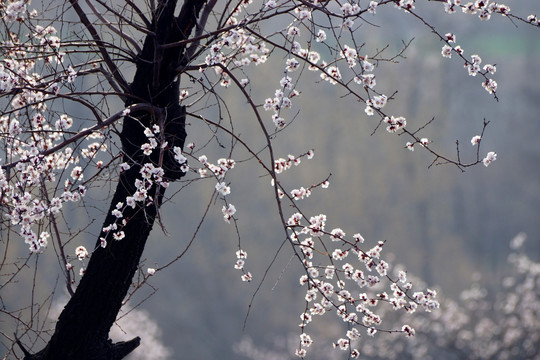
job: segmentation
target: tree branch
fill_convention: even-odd
[[[111,58],[102,40],[97,31],[86,15],[82,8],[80,6],[77,0],[69,0],[84,26],[88,29],[98,48],[113,77],[124,91],[127,91],[129,87],[126,81],[123,76],[114,62]]]
[[[133,46],[136,51],[137,54],[141,52],[141,49],[137,42],[130,36],[127,34],[122,32],[105,18],[97,9],[91,2],[90,0],[86,0],[87,5],[88,5],[96,16],[112,31],[128,42]]]

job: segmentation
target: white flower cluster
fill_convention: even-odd
[[[234,59],[233,64],[237,67],[242,67],[247,66],[253,63],[257,65],[265,63],[270,50],[266,46],[264,42],[259,40],[241,27],[237,27],[225,32],[221,35],[221,39],[210,47],[210,51],[205,60],[206,65],[213,67],[218,75],[222,77],[222,86],[227,87],[230,85],[230,79],[227,73],[222,70],[221,66],[227,66],[230,59]],[[242,2],[233,14],[227,21],[227,25],[236,25],[238,22],[237,16],[242,12],[243,7],[249,4]],[[268,7],[274,6],[270,1]]]
[[[286,123],[284,119],[280,116],[281,110],[291,108],[292,104],[292,100],[291,99],[299,95],[298,91],[294,89],[294,85],[291,77],[285,76],[280,81],[281,88],[275,90],[275,94],[274,98],[267,98],[263,106],[265,111],[273,110],[274,114],[272,115],[272,119],[275,125],[278,129],[285,127]],[[298,62],[293,57],[286,60],[286,70],[289,72],[295,71],[298,66]]]
[[[61,211],[63,202],[77,202],[86,194],[86,187],[80,184],[83,179],[82,168],[76,165],[69,171],[69,166],[79,164],[79,157],[73,154],[72,148],[66,148],[62,151],[46,156],[38,155],[45,150],[54,146],[60,131],[56,131],[40,112],[32,118],[33,133],[32,138],[26,131],[29,124],[21,123],[15,116],[4,116],[0,118],[0,132],[11,135],[2,138],[3,145],[10,147],[15,172],[8,173],[4,168],[0,168],[0,190],[3,194],[2,199],[4,205],[11,210],[7,216],[13,225],[20,225],[20,234],[33,252],[40,251],[47,246],[48,232],[42,231],[38,236],[32,228],[39,225],[47,216],[57,214]],[[34,189],[41,188],[43,183],[56,183],[58,175],[67,172],[72,176],[66,180],[64,190],[58,196],[54,196],[49,199],[44,199]],[[56,122],[59,127],[67,128],[71,119],[63,115]]]
[[[6,4],[2,4],[5,8],[3,17],[2,18],[8,22],[19,21],[24,21],[27,10],[27,4],[30,1],[24,0],[14,1],[6,2]]]
[[[527,236],[521,232],[511,242],[510,246],[512,250],[508,257],[509,267],[505,270],[503,280],[498,286],[499,290],[496,294],[492,294],[479,283],[475,283],[463,291],[457,300],[436,295],[441,304],[441,311],[417,313],[412,317],[407,313],[403,313],[398,321],[406,324],[402,329],[406,335],[415,335],[415,341],[408,341],[407,337],[401,338],[381,336],[371,339],[361,338],[359,346],[365,358],[383,358],[388,359],[411,358],[415,359],[438,358],[442,353],[449,357],[462,358],[465,353],[467,358],[486,359],[534,359],[538,352],[538,339],[540,335],[540,325],[535,314],[540,305],[540,264],[537,259],[531,259],[531,253],[521,249]],[[429,302],[430,293],[415,294],[419,300]],[[422,327],[422,331],[414,332],[414,327]]]
[[[234,205],[230,204],[227,205],[222,207],[222,211],[224,218],[225,222],[230,223],[230,221],[232,218],[232,217],[236,212],[236,208]]]
[[[218,181],[215,186],[215,189],[220,195],[225,196],[231,193],[231,189],[223,180],[228,171],[232,169],[236,164],[235,160],[231,159],[222,158],[218,159],[217,164],[213,164],[208,162],[206,155],[201,155],[198,159],[199,161],[204,167],[199,168],[198,172],[199,172],[200,177],[209,177],[208,170],[212,173],[210,174],[215,177]],[[236,211],[235,207],[230,205],[228,209],[223,210],[224,217],[226,222],[230,222],[231,217]]]
[[[234,267],[235,269],[240,270],[241,270],[243,274],[241,277],[242,281],[246,282],[250,282],[253,278],[251,273],[244,270],[245,261],[247,258],[247,252],[241,249],[236,252],[236,255],[237,259]]]
[[[418,291],[412,292],[413,284],[407,280],[407,274],[401,270],[394,281],[388,274],[390,264],[380,258],[385,243],[380,242],[367,251],[361,250],[359,246],[365,241],[360,234],[355,234],[350,240],[342,229],[336,228],[328,232],[324,231],[327,219],[324,214],[311,217],[308,225],[302,225],[304,216],[299,213],[294,213],[287,222],[291,229],[291,237],[304,256],[303,262],[306,273],[300,277],[300,284],[307,286],[305,298],[307,310],[300,315],[302,332],[300,336],[300,345],[296,352],[297,356],[304,357],[313,341],[305,331],[306,326],[313,321],[313,316],[320,316],[332,310],[336,310],[336,315],[349,326],[345,336],[334,343],[334,348],[349,352],[352,358],[357,357],[360,353],[356,346],[360,337],[360,329],[364,329],[369,336],[373,336],[379,331],[388,331],[381,328],[383,320],[382,315],[386,312],[384,306],[389,306],[391,310],[412,313],[420,309],[429,312],[440,307],[436,299],[436,291],[428,289],[424,292]],[[318,251],[318,245],[326,235],[337,245],[331,255],[331,259],[322,257],[317,258],[318,264],[314,263],[315,254],[325,254],[328,250],[328,243]],[[415,335],[415,329],[407,324],[391,332],[400,332],[410,337]],[[388,291],[384,291],[384,283],[388,284]],[[350,259],[350,255],[354,255],[356,259]]]
[[[477,14],[481,20],[489,20],[492,13],[498,13],[504,16],[510,14],[510,7],[504,4],[496,2],[490,2],[490,0],[477,0],[474,2],[468,2],[466,3],[461,0],[447,0],[444,4],[445,12],[451,14],[456,12],[456,9],[461,8],[462,12],[468,14]]]
[[[293,165],[298,166],[301,162],[301,158],[305,156],[308,159],[312,159],[314,155],[314,151],[313,150],[309,150],[308,152],[297,157],[293,155],[289,154],[286,159],[282,158],[280,158],[274,161],[274,167],[276,174],[279,174],[291,168],[292,166]]]
[[[169,182],[164,179],[165,173],[163,168],[151,162],[147,162],[143,164],[136,164],[124,162],[119,165],[120,172],[128,171],[134,166],[139,169],[140,178],[135,180],[135,190],[133,194],[126,197],[125,202],[118,202],[115,207],[111,212],[116,220],[102,229],[104,236],[100,237],[101,247],[105,248],[111,235],[116,242],[125,238],[125,234],[122,229],[127,223],[124,213],[127,208],[135,209],[139,203],[142,207],[150,204],[155,200],[150,192],[151,188],[156,185],[165,188],[169,187]],[[161,127],[153,124],[152,128],[144,128],[144,134],[149,141],[141,146],[142,153],[147,156],[151,155],[155,149],[159,148],[162,151],[167,148],[167,142],[161,139]],[[187,159],[182,152],[180,147],[175,146],[172,150],[174,154],[174,159],[180,164],[180,168],[185,174],[189,169]],[[130,112],[127,109],[122,112],[123,116],[127,116]]]
[[[203,166],[203,167],[198,169],[200,177],[205,177],[209,176],[208,171],[209,170],[212,176],[219,180],[224,179],[225,175],[229,170],[233,169],[236,163],[234,159],[221,158],[217,160],[217,165],[215,164],[209,163],[206,155],[201,155],[198,159]]]
[[[312,159],[314,155],[314,150],[310,150],[305,153],[297,157],[293,155],[289,154],[287,158],[288,159],[280,158],[274,161],[274,169],[276,174],[280,174],[285,171],[290,169],[293,165],[298,166],[301,162],[301,158],[305,156],[308,159]],[[292,189],[290,192],[292,199],[296,200],[300,200],[306,198],[310,196],[313,189],[318,187],[327,188],[329,187],[329,180],[325,180],[318,184],[312,185],[306,188],[302,186],[302,187],[296,189]],[[285,195],[282,189],[279,186],[277,189],[278,195],[280,199]],[[272,179],[271,183],[273,187],[276,185],[274,179]]]
[[[84,129],[73,129],[74,121],[69,115],[49,112],[46,101],[60,92],[59,80],[63,84],[73,82],[78,73],[69,65],[59,70],[54,67],[63,62],[64,55],[61,51],[61,42],[54,27],[35,25],[29,34],[30,43],[21,44],[16,35],[12,34],[9,42],[5,44],[10,50],[0,64],[0,93],[9,92],[16,88],[20,88],[11,98],[9,115],[0,116],[0,132],[7,135],[0,138],[1,146],[9,151],[8,157],[10,163],[4,164],[0,170],[0,189],[2,193],[2,205],[11,210],[7,216],[13,225],[20,225],[20,234],[32,252],[42,251],[47,245],[50,235],[45,231],[36,232],[36,228],[43,229],[43,224],[49,216],[56,216],[61,212],[64,202],[77,202],[86,194],[86,188],[82,182],[86,179],[83,170],[86,166],[81,161],[92,162],[99,168],[103,162],[97,159],[99,152],[107,151],[107,146],[103,141],[103,135],[98,132],[90,132],[77,143],[81,153],[74,153],[73,147],[61,147],[62,142],[66,141],[66,133],[79,131]],[[27,13],[26,9],[27,1],[12,1],[5,8],[3,17],[6,21],[23,20]],[[60,183],[64,179],[64,187],[45,197],[42,189],[55,189],[47,185]],[[47,71],[37,72],[44,68],[53,73],[63,73],[58,77],[51,76]],[[39,49],[39,53],[27,51],[33,46]],[[99,140],[86,145],[83,140]],[[58,147],[57,151],[50,154],[49,150]],[[45,62],[48,66],[42,67]]]
[[[537,16],[533,14],[532,14],[527,17],[527,21],[532,24],[538,26],[540,26],[540,22]]]
[[[415,9],[415,0],[399,0],[399,3],[395,6],[401,8],[406,11],[407,11]]]
[[[405,128],[406,124],[407,124],[406,119],[407,118],[401,117],[403,116],[397,117],[392,116],[390,117],[386,116],[383,120],[383,122],[387,124],[386,130],[390,133],[395,133],[399,130]]]
[[[464,67],[466,68],[470,76],[475,76],[480,73],[486,80],[481,84],[487,92],[494,95],[497,90],[497,81],[487,77],[490,73],[492,76],[496,71],[496,66],[491,64],[486,64],[481,68],[482,59],[479,55],[473,54],[470,61],[466,59]],[[446,44],[442,46],[441,55],[446,58],[451,58],[453,52],[455,52],[461,56],[463,56],[464,51],[459,45],[452,48],[451,43],[456,43],[456,36],[451,33],[446,33],[445,38]]]

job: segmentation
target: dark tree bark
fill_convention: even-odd
[[[153,34],[146,37],[142,51],[137,60],[137,70],[128,92],[126,106],[141,102],[149,103],[162,110],[155,113],[139,112],[124,118],[121,136],[124,161],[131,165],[130,169],[121,173],[104,226],[119,222],[111,213],[118,202],[125,202],[127,197],[135,193],[135,180],[140,178],[140,165],[150,161],[156,165],[161,161],[166,180],[172,181],[180,178],[182,174],[172,152],[174,146],[183,147],[185,138],[185,108],[179,105],[179,67],[187,62],[185,45],[163,49],[159,45],[186,40],[195,26],[204,1],[190,0],[184,1],[179,15],[175,16],[176,0],[161,0],[154,13],[151,30]],[[147,190],[153,201],[146,204],[138,204],[135,209],[128,208],[123,212],[127,223],[117,229],[125,232],[125,238],[117,242],[104,232],[99,235],[108,239],[108,245],[102,249],[99,238],[85,273],[73,295],[59,317],[54,334],[45,348],[36,354],[28,354],[24,359],[75,360],[105,360],[122,359],[139,345],[139,337],[130,341],[113,344],[108,335],[131,284],[164,194],[164,188],[154,185]],[[145,156],[140,149],[141,145],[149,141],[143,132],[145,127],[150,127],[154,124],[162,124],[169,149],[160,160],[157,150],[150,156]]]

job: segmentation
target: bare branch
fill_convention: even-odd
[[[107,49],[97,31],[88,18],[80,6],[78,2],[80,0],[70,0],[70,2],[74,10],[75,10],[81,21],[89,31],[96,44],[103,59],[110,71],[113,77],[118,84],[123,90],[123,91],[127,92],[129,87],[122,74],[110,56]]]
[[[141,49],[137,42],[130,36],[124,32],[121,32],[119,28],[118,28],[112,24],[106,19],[103,16],[92,3],[91,0],[86,0],[87,5],[88,5],[96,16],[110,29],[116,34],[131,44],[135,50],[135,54],[141,53]]]

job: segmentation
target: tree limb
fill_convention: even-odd
[[[84,26],[88,29],[98,48],[113,77],[123,90],[127,91],[129,87],[126,81],[116,65],[111,58],[102,40],[97,31],[86,15],[82,8],[80,6],[77,0],[69,0]]]

